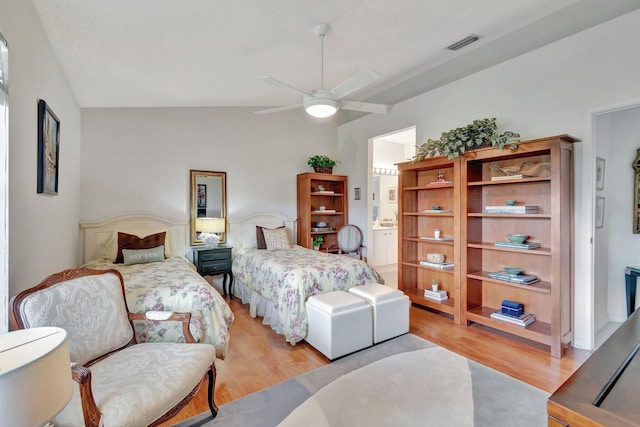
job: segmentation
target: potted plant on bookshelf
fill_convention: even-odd
[[[324,155],[316,155],[308,158],[308,165],[312,167],[316,173],[326,173],[331,174],[334,166],[336,166],[337,162]]]
[[[318,250],[320,249],[320,245],[322,244],[323,240],[323,235],[317,235],[314,239],[312,245],[313,243],[313,249],[317,251]]]
[[[479,119],[464,127],[455,129],[442,133],[440,139],[436,140],[428,139],[425,143],[418,147],[416,154],[411,160],[418,161],[428,157],[445,156],[450,159],[458,157],[468,151],[484,147],[493,147],[502,150],[510,149],[515,150],[519,141],[520,134],[509,131],[506,131],[501,134],[497,131],[496,118]]]

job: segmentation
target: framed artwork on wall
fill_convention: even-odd
[[[605,198],[603,197],[598,196],[596,198],[595,221],[596,228],[602,228],[604,225],[604,216]]]
[[[599,190],[604,190],[604,186],[605,166],[605,160],[597,156],[596,161],[596,189]]]
[[[388,197],[387,199],[388,203],[397,203],[397,187],[389,187],[388,190]]]
[[[56,195],[58,194],[59,166],[60,121],[44,100],[38,100],[38,140],[37,193]]]

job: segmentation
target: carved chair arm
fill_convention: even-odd
[[[189,329],[189,324],[191,316],[191,313],[185,312],[155,311],[149,311],[144,313],[129,313],[128,316],[130,321],[138,320],[147,321],[178,321],[182,322],[182,328],[183,334],[187,343],[195,343],[196,341]]]
[[[95,427],[100,426],[101,414],[96,404],[92,393],[91,380],[91,370],[83,365],[72,363],[71,365],[72,379],[78,383],[81,399],[85,425],[91,427]]]

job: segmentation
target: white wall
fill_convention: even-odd
[[[337,129],[333,121],[320,121],[307,115],[302,109],[265,116],[254,115],[254,108],[169,108],[143,109],[83,109],[82,114],[82,199],[81,220],[99,220],[116,215],[141,211],[154,213],[177,219],[188,219],[190,206],[189,185],[189,171],[193,169],[227,172],[227,208],[229,218],[240,218],[259,212],[277,212],[296,217],[296,174],[313,171],[307,164],[308,157],[318,154],[336,158]],[[347,161],[343,160],[333,171],[340,175]]]
[[[49,274],[76,266],[78,246],[80,163],[80,110],[42,29],[40,22],[30,1],[0,0],[0,29],[9,43],[10,51],[9,185],[9,295],[13,295],[22,290],[36,285]],[[60,120],[59,194],[55,196],[36,194],[37,160],[37,104],[39,99],[45,99]]]
[[[596,191],[596,195],[605,197],[605,206],[604,227],[595,229],[594,261],[595,275],[594,286],[595,292],[594,305],[596,333],[610,321],[619,322],[626,320],[625,267],[631,265],[640,265],[640,234],[633,234],[634,172],[632,165],[640,145],[640,107],[635,107],[596,116],[595,151],[597,156],[605,159],[605,180],[604,190]]]
[[[511,130],[520,133],[523,140],[566,133],[582,139],[575,147],[575,207],[576,211],[575,264],[575,325],[574,346],[581,348],[592,348],[593,334],[591,272],[581,266],[591,265],[592,210],[593,160],[590,156],[583,157],[583,151],[592,153],[592,131],[591,112],[600,107],[640,97],[640,81],[636,72],[640,67],[640,56],[628,50],[628,40],[637,40],[640,35],[640,11],[636,11],[554,43],[396,105],[388,116],[371,115],[341,126],[339,130],[339,157],[352,156],[366,151],[369,138],[417,124],[417,143],[436,137],[443,131],[465,125],[478,118],[497,117],[500,130]],[[351,182],[366,183],[366,154],[361,154],[362,161],[351,166],[349,173]],[[350,218],[366,218],[366,210],[353,203],[350,208]]]

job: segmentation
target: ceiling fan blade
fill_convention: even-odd
[[[340,100],[341,105],[341,109],[348,110],[379,114],[386,114],[392,109],[393,105],[383,104],[379,104],[363,102],[355,101],[344,100]]]
[[[255,114],[262,115],[280,112],[283,111],[289,110],[302,107],[302,104],[295,104],[297,105],[292,105],[286,106],[267,109],[263,110],[255,111]]]
[[[306,95],[311,96],[311,94],[302,90],[296,88],[285,83],[267,76],[260,76],[262,79],[276,86],[282,87],[282,88],[290,90],[302,95]]]
[[[333,93],[339,98],[346,96],[358,90],[379,79],[379,75],[371,69],[366,68],[357,72],[346,79],[335,88],[333,89]]]

